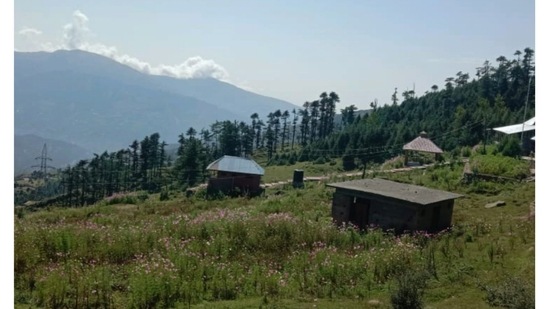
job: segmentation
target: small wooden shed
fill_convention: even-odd
[[[404,145],[403,148],[405,155],[405,165],[408,165],[409,159],[410,154],[419,152],[424,153],[430,153],[435,155],[435,160],[444,152],[440,148],[427,137],[427,133],[425,131],[421,131],[419,136],[410,142]]]
[[[371,226],[379,227],[385,230],[393,229],[398,233],[405,231],[422,230],[433,232],[442,230],[450,226],[453,212],[454,200],[462,195],[449,192],[413,185],[405,184],[377,178],[373,178],[328,184],[327,186],[336,188],[333,198],[332,207],[332,216],[336,224],[351,223],[361,229]]]
[[[214,177],[209,179],[207,190],[209,194],[218,191],[227,194],[237,192],[252,195],[256,195],[262,192],[262,188],[260,187],[261,177],[264,173],[264,169],[253,160],[245,158],[226,155],[209,164],[206,169],[214,173]]]

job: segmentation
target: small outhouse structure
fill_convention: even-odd
[[[438,146],[429,139],[426,132],[422,131],[419,136],[410,142],[404,145],[403,148],[405,156],[405,165],[408,165],[409,161],[409,156],[415,153],[430,153],[435,155],[436,160],[443,152]]]
[[[212,193],[218,191],[228,194],[236,191],[245,194],[256,195],[262,192],[262,188],[260,187],[261,177],[264,173],[264,169],[253,160],[246,158],[226,155],[209,164],[206,169],[214,173],[214,177],[209,179],[207,189],[208,193]]]
[[[333,198],[332,207],[332,217],[336,224],[350,223],[362,229],[372,226],[379,227],[385,230],[394,229],[398,234],[405,231],[422,230],[433,232],[440,231],[450,226],[453,212],[454,200],[462,195],[449,192],[376,178],[356,180],[329,184],[327,186],[336,188]]]

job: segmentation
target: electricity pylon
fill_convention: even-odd
[[[47,146],[45,143],[42,150],[41,156],[35,158],[35,160],[42,160],[40,161],[40,165],[35,165],[31,167],[35,168],[33,167],[39,167],[40,169],[41,178],[47,179],[47,172],[48,168],[50,169],[54,169],[54,167],[50,166],[47,161],[52,161],[52,160],[47,154]]]

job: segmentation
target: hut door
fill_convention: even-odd
[[[431,225],[431,230],[435,231],[438,230],[440,220],[440,216],[441,206],[435,206],[433,209]]]
[[[356,198],[351,210],[352,217],[351,218],[351,222],[356,225],[360,229],[365,229],[368,224],[368,220],[370,201],[369,199]]]

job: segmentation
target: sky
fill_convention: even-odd
[[[515,51],[529,47],[535,50],[535,0],[505,0],[337,1],[316,1],[245,0],[223,1],[200,0],[196,1],[103,1],[43,1],[19,0],[14,2],[14,48],[18,51],[69,49],[83,49],[107,56],[147,73],[166,75],[181,78],[214,77],[251,91],[284,100],[300,106],[305,102],[317,99],[322,92],[336,91],[342,100],[337,109],[353,104],[365,110],[375,98],[381,104],[389,103],[395,87],[402,101],[402,91],[414,90],[419,96],[436,84],[442,87],[445,79],[461,71],[473,77],[485,60],[495,63],[500,54],[512,59]]]

